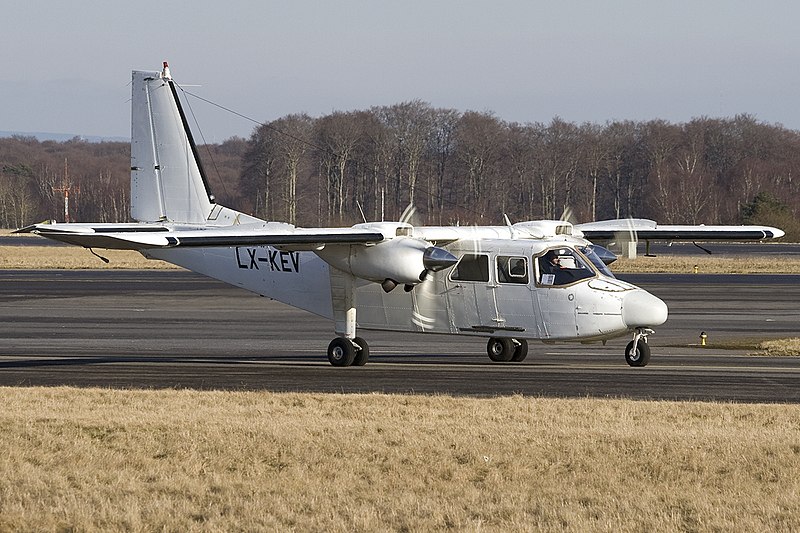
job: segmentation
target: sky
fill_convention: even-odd
[[[168,0],[4,0],[0,25],[0,131],[67,133],[87,136],[130,137],[130,70],[160,70],[163,59],[169,61],[173,77],[186,90],[262,123],[302,111],[316,117],[336,111],[360,110],[419,99],[441,108],[490,112],[509,122],[549,122],[554,116],[577,123],[661,119],[680,124],[699,116],[730,117],[744,113],[800,131],[800,29],[800,3],[791,1],[685,0],[670,1],[408,0],[399,1],[333,0],[215,0],[172,1]],[[249,137],[256,124],[197,99],[189,99],[205,142],[221,142],[233,136]]]

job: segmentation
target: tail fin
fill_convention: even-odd
[[[131,212],[134,219],[141,222],[167,221],[179,223],[202,224],[211,217],[215,203],[208,186],[186,118],[181,107],[177,92],[165,61],[164,70],[160,72],[132,71],[131,199]]]

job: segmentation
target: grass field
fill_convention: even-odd
[[[698,273],[727,274],[742,273],[747,274],[754,273],[795,274],[800,273],[800,259],[792,256],[782,257],[778,262],[774,257],[760,256],[717,256],[705,255],[675,256],[666,255],[655,257],[640,256],[635,259],[628,259],[620,258],[611,265],[611,269],[615,272],[640,273]]]
[[[0,409],[0,531],[157,530],[180,531],[423,531],[448,529],[474,531],[792,531],[800,530],[800,406],[547,399],[519,397],[477,399],[431,396],[284,394],[249,392],[139,391],[55,388],[2,388],[3,405]]]
[[[477,399],[436,396],[292,394],[245,392],[149,391],[0,387],[0,531],[417,531],[440,530],[493,531],[800,531],[800,406],[693,403],[511,397]],[[84,249],[72,247],[35,247],[0,244],[0,268],[161,268],[169,265],[143,258],[136,252],[101,251],[113,261],[107,266]],[[642,257],[634,263],[654,271],[668,268]],[[694,259],[681,263],[666,259],[673,269],[693,268]],[[783,350],[765,345],[758,350]]]
[[[0,269],[179,269],[180,267],[158,260],[148,260],[137,252],[124,250],[95,250],[98,254],[109,259],[109,263],[105,263],[85,248],[70,246],[7,246],[0,245]]]

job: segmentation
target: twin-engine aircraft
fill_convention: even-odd
[[[618,220],[576,226],[566,221],[542,220],[488,227],[415,227],[406,222],[361,223],[349,228],[300,228],[286,223],[265,221],[217,204],[212,196],[167,63],[161,72],[132,71],[131,213],[135,223],[41,223],[20,230],[82,247],[137,250],[146,257],[163,260],[333,320],[336,334],[326,353],[332,366],[360,366],[368,363],[369,346],[358,330],[384,330],[488,337],[487,354],[493,362],[524,361],[528,351],[528,340],[595,342],[631,335],[623,356],[630,366],[646,366],[651,355],[647,336],[668,319],[667,304],[647,291],[615,278],[606,266],[616,258],[611,252],[586,240],[594,235],[605,239],[628,226]],[[780,229],[765,227],[674,227],[664,236],[654,223],[648,224],[649,238],[694,239],[700,229],[707,238],[775,238],[784,235]]]

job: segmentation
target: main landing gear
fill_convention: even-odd
[[[650,359],[650,348],[647,342],[647,336],[654,331],[648,328],[638,328],[635,333],[632,341],[627,344],[625,351],[625,357],[626,361],[630,366],[637,367],[642,367],[647,365]]]
[[[356,335],[356,304],[355,281],[354,276],[341,274],[332,277],[332,293],[334,301],[334,318],[336,325],[336,333],[340,335],[332,340],[328,347],[327,354],[330,364],[338,367],[363,366],[369,361],[369,348],[367,342],[362,338]]]
[[[521,362],[527,357],[528,351],[528,345],[526,339],[496,338],[489,338],[487,345],[487,352],[490,359],[495,362]]]
[[[368,362],[369,356],[369,348],[367,343],[362,337],[355,337],[352,340],[344,337],[337,337],[331,341],[328,347],[327,353],[329,361],[331,365],[340,367],[353,366],[363,366]]]

